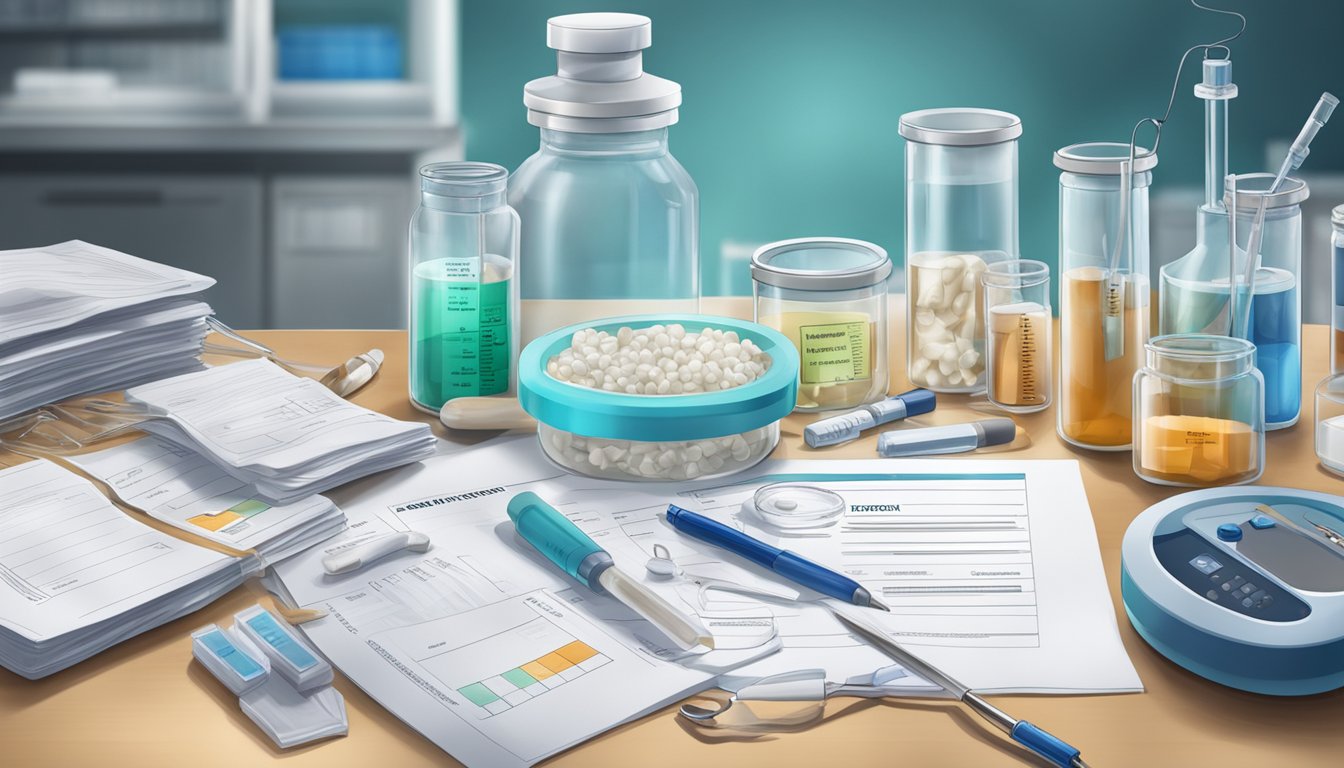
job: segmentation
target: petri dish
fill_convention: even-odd
[[[845,507],[844,499],[838,494],[828,489],[804,483],[782,482],[764,485],[756,491],[749,503],[754,511],[764,522],[781,529],[805,529],[825,527],[833,523],[843,514]]]

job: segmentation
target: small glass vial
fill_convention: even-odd
[[[495,395],[513,391],[517,355],[519,218],[505,200],[508,171],[499,165],[475,162],[434,163],[421,168],[422,202],[411,220],[409,238],[409,388],[411,403],[420,410],[437,414],[445,402],[456,397]]]
[[[1344,475],[1344,375],[1332,374],[1317,385],[1315,392],[1315,448],[1318,459],[1322,466],[1339,475]]]
[[[985,345],[980,276],[989,263],[1019,258],[1018,201],[1018,139],[1023,131],[1020,119],[1010,113],[978,108],[943,108],[902,114],[898,130],[905,140],[907,323],[908,378],[916,386],[947,393],[970,393],[984,390]],[[949,345],[961,348],[955,369],[944,364]]]
[[[751,267],[754,289],[756,322],[779,331],[793,343],[800,355],[797,411],[817,411],[852,408],[877,401],[886,395],[888,386],[887,339],[887,280],[893,268],[885,250],[869,242],[838,238],[805,238],[766,244],[753,254]]]
[[[1050,299],[1050,276],[1048,264],[1033,260],[1012,260],[990,264],[982,275],[985,305],[987,368],[987,395],[991,403],[1009,412],[1028,413],[1046,409],[1051,402],[1053,369],[1052,364],[1053,334]]]
[[[1333,230],[1332,243],[1332,319],[1331,342],[1331,374],[1344,374],[1344,204],[1334,208],[1332,212],[1332,226]]]
[[[1264,382],[1255,365],[1256,347],[1245,339],[1201,334],[1178,334],[1155,337],[1146,346],[1146,363],[1133,380],[1133,468],[1138,476],[1151,483],[1176,486],[1209,486],[1252,482],[1261,476],[1264,463]]]
[[[1129,165],[1130,145],[1110,142],[1087,142],[1060,148],[1053,157],[1059,170],[1060,241],[1059,246],[1060,320],[1061,335],[1057,417],[1057,433],[1071,445],[1094,450],[1117,451],[1130,449],[1132,430],[1132,379],[1141,366],[1150,328],[1149,247],[1149,188],[1158,157],[1142,147],[1136,147],[1134,164]]]

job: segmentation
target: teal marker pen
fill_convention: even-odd
[[[679,610],[615,566],[612,557],[562,514],[531,491],[513,496],[507,507],[508,514],[520,536],[560,569],[598,594],[608,594],[627,605],[653,624],[684,651],[698,647],[714,648],[714,638],[698,619]]]

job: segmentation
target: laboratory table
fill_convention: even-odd
[[[144,634],[49,678],[30,682],[0,669],[0,766],[255,766],[281,762],[290,767],[455,765],[449,756],[395,718],[338,673],[336,685],[346,698],[350,721],[349,736],[286,751],[278,750],[239,710],[236,699],[192,659],[188,633],[204,623],[222,622],[265,595],[252,581],[201,611]],[[1119,594],[1120,543],[1126,526],[1143,508],[1178,491],[1145,483],[1132,474],[1130,453],[1098,453],[1072,449],[1055,435],[1054,410],[1016,418],[1029,434],[1031,445],[992,457],[1078,460],[1096,526],[1108,585],[1124,644],[1146,688],[1145,693],[1107,696],[992,696],[1011,714],[1040,724],[1079,747],[1092,766],[1336,766],[1344,753],[1344,691],[1283,700],[1235,691],[1198,678],[1160,657],[1137,636],[1124,616]],[[720,737],[682,723],[671,707],[614,729],[547,762],[557,766],[894,766],[983,766],[1040,765],[1038,760],[1011,746],[975,716],[943,701],[895,702],[843,699],[829,705],[825,721],[806,730],[747,739]],[[353,401],[400,419],[426,419],[407,403],[404,331],[260,331],[252,335],[285,357],[334,363],[376,345],[388,354],[382,373]],[[1268,463],[1261,483],[1344,493],[1344,481],[1320,469],[1312,449],[1311,390],[1326,372],[1327,328],[1309,325],[1305,330],[1303,421],[1267,436]],[[805,448],[800,432],[810,417],[795,415],[785,420],[777,458],[873,458],[876,436],[818,453]],[[931,423],[948,423],[983,416],[984,399],[943,396]],[[903,312],[897,306],[892,325],[892,391],[905,390]],[[749,303],[740,299],[707,303],[706,310],[749,317]],[[475,442],[491,436],[447,431],[435,422],[435,433],[454,442]]]

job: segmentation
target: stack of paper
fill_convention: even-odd
[[[0,470],[0,600],[0,665],[31,680],[52,674],[131,637],[200,608],[239,585],[256,563],[252,558],[234,558],[170,537],[142,524],[116,508],[86,480],[47,461],[39,460]]]
[[[151,436],[96,452],[67,457],[82,470],[105,483],[121,501],[177,528],[239,550],[254,550],[264,563],[270,565],[339,533],[346,526],[345,514],[328,499],[316,494],[286,505],[273,505],[260,498],[255,488],[231,476],[211,462],[160,437]]]
[[[182,375],[127,390],[126,401],[145,405],[153,416],[139,427],[208,458],[232,476],[256,488],[264,498],[285,505],[376,472],[428,458],[435,453],[436,441],[428,424],[399,421],[346,401],[315,381],[293,376],[267,360],[256,359]]]
[[[151,379],[201,369],[200,354],[206,331],[205,319],[213,310],[198,298],[215,280],[194,273],[154,263],[78,240],[42,248],[0,251],[0,419],[76,395],[121,389]]]

